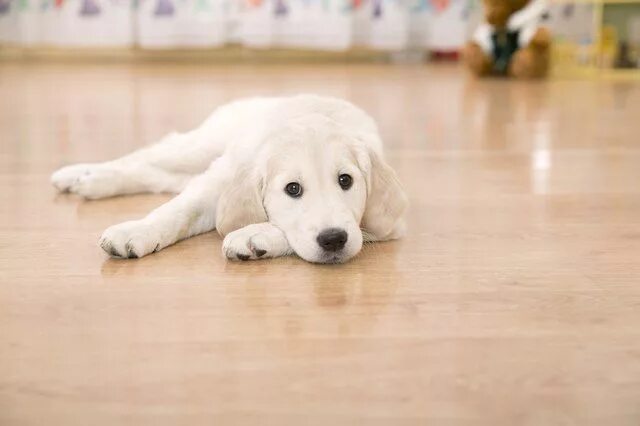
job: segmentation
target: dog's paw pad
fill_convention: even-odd
[[[154,230],[152,226],[140,221],[131,221],[112,226],[104,232],[99,242],[100,247],[111,256],[123,258],[139,258],[151,253],[159,250],[160,246],[160,235]]]
[[[222,247],[223,254],[230,260],[258,260],[283,256],[291,253],[288,243],[280,230],[269,223],[262,223],[258,224],[253,224],[234,231],[226,235],[223,242]]]
[[[268,255],[268,251],[262,248],[259,248],[254,245],[252,241],[253,233],[247,233],[245,229],[241,229],[228,234],[223,241],[223,252],[226,257],[231,260],[242,260],[240,261],[256,260],[264,257]]]
[[[120,253],[114,248],[111,242],[103,237],[103,238],[100,239],[99,244],[102,249],[111,256],[114,257],[122,257]]]
[[[125,247],[127,252],[127,258],[139,258],[139,257],[130,241],[128,242]]]

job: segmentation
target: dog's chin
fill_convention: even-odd
[[[360,247],[356,250],[352,247],[347,246],[340,250],[336,251],[324,251],[319,248],[304,246],[296,247],[296,245],[292,244],[292,248],[297,256],[308,262],[316,264],[340,264],[348,262],[360,252]]]
[[[324,252],[320,253],[312,259],[304,259],[310,262],[318,264],[341,264],[346,262],[355,256],[348,254],[341,250],[337,252]]]
[[[325,264],[340,264],[345,262],[349,259],[339,254],[333,254],[328,256],[324,256],[320,259],[318,263]]]

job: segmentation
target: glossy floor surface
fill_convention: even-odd
[[[476,81],[456,67],[304,66],[17,65],[3,64],[0,73],[0,425],[52,425],[631,425],[640,425],[640,84],[627,82],[558,80],[545,82]],[[410,195],[409,234],[403,241],[368,246],[356,259],[342,266],[317,266],[293,258],[231,264],[222,257],[217,233],[199,236],[139,260],[111,260],[96,246],[97,239],[106,226],[143,215],[169,196],[149,195],[85,202],[71,195],[57,195],[47,181],[51,172],[63,164],[114,158],[172,131],[192,128],[216,106],[239,96],[310,92],[346,97],[369,111],[379,122],[389,157]]]

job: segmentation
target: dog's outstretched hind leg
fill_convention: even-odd
[[[163,192],[177,193],[181,191],[193,176],[189,174],[173,173],[141,163],[137,164],[120,164],[116,162],[104,162],[106,163],[78,164],[65,167],[55,172],[51,178],[53,184],[60,192],[72,192],[88,199],[99,199],[119,195],[152,192],[156,193]]]
[[[140,149],[123,157],[108,162],[77,164],[61,168],[51,176],[51,182],[60,192],[72,192],[89,199],[98,199],[112,196],[148,192],[165,192],[176,193],[182,191],[193,177],[205,171],[214,159],[223,153],[224,147],[217,143],[211,143],[211,136],[200,128],[187,133],[171,133],[157,143]]]
[[[216,156],[200,139],[200,134],[196,131],[182,134],[174,133],[167,136],[157,143],[141,149],[118,159],[101,163],[89,163],[73,165],[61,168],[52,175],[51,182],[60,192],[72,192],[89,199],[96,199],[119,195],[149,192],[181,192],[194,175],[203,172]]]

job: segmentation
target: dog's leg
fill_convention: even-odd
[[[51,182],[59,191],[75,193],[89,199],[96,199],[119,195],[147,192],[181,192],[193,176],[206,170],[211,161],[221,154],[224,148],[220,143],[211,143],[209,134],[200,128],[188,133],[167,135],[162,141],[115,160],[102,163],[78,164],[61,168],[52,175]]]
[[[215,226],[217,201],[223,186],[227,184],[232,175],[231,169],[226,162],[224,156],[213,162],[208,171],[192,179],[183,192],[165,204],[157,208],[144,218],[140,220],[131,221],[112,226],[105,231],[99,241],[100,246],[109,254],[116,257],[138,258],[159,250],[183,239],[212,230]]]
[[[158,193],[162,192],[177,193],[183,190],[193,175],[182,173],[174,173],[142,163],[124,163],[117,161],[92,164],[78,164],[62,168],[53,174],[51,180],[54,186],[62,192],[69,192],[77,194],[87,199],[99,199],[113,196],[149,192]]]
[[[227,234],[224,239],[222,247],[223,253],[228,259],[235,260],[252,260],[278,257],[288,255],[293,252],[283,232],[278,228],[268,222],[252,224]]]

